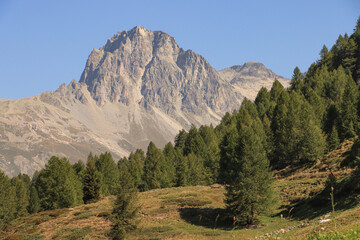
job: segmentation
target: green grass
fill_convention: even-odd
[[[52,239],[65,239],[69,240],[84,239],[92,230],[90,226],[85,226],[87,227],[79,228],[69,228],[67,227],[63,228],[56,232],[56,234],[52,236]]]
[[[96,214],[91,211],[78,211],[80,212],[76,212],[72,215],[76,216],[75,219],[83,219],[88,218],[95,215]]]
[[[313,235],[306,238],[308,240],[333,240],[337,239],[352,240],[358,240],[360,237],[360,229],[359,227],[355,229],[351,229],[347,231],[335,231],[326,233],[322,233]]]

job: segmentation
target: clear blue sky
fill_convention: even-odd
[[[196,0],[185,0],[177,1],[161,0],[91,1],[63,0],[59,1],[43,0],[0,0],[0,98],[20,98],[34,95],[49,90],[54,91],[63,83],[68,84],[73,78],[78,81],[84,68],[88,56],[93,48],[99,48],[117,32],[130,29],[139,24],[150,30],[161,30],[174,36],[180,47],[192,50],[202,55],[218,70],[234,65],[239,65],[249,61],[257,61],[263,63],[277,74],[290,78],[295,66],[299,66],[302,71],[306,71],[310,64],[318,59],[318,54],[324,43],[330,48],[340,34],[352,33],[360,13],[360,0],[281,0],[245,0],[218,0],[214,1]]]

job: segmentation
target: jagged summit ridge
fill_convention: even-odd
[[[198,114],[209,108],[219,114],[232,109],[238,104],[238,100],[231,90],[230,84],[222,80],[214,68],[201,56],[190,50],[185,51],[179,47],[174,38],[166,33],[159,31],[150,31],[141,26],[137,26],[131,30],[119,33],[107,41],[106,45],[98,49],[94,49],[90,55],[80,81],[88,86],[88,90],[100,106],[108,102],[120,102],[129,106],[139,104],[147,108],[154,106],[160,108],[168,113],[182,110]],[[224,92],[229,93],[224,96]]]

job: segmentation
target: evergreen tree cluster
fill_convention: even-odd
[[[66,158],[51,157],[44,169],[35,172],[32,179],[27,174],[21,174],[10,179],[0,170],[0,229],[8,222],[16,218],[40,211],[71,207],[85,203],[97,202],[101,197],[111,195],[117,194],[119,179],[119,173],[117,166],[110,153],[105,153],[98,156],[89,155],[87,165],[80,161],[72,165]]]

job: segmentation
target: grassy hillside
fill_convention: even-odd
[[[275,180],[274,185],[278,199],[275,209],[266,216],[261,216],[261,223],[252,229],[242,228],[234,228],[228,225],[224,225],[220,216],[224,207],[223,199],[225,190],[221,188],[212,188],[208,186],[199,186],[159,189],[144,192],[139,194],[141,208],[139,214],[139,229],[130,234],[129,239],[251,239],[256,237],[278,239],[297,239],[301,238],[316,239],[356,239],[360,237],[360,207],[356,204],[346,205],[346,196],[335,199],[336,216],[330,216],[331,222],[319,224],[319,218],[331,212],[331,200],[327,200],[319,207],[310,200],[322,191],[331,168],[339,180],[351,174],[352,169],[341,169],[339,164],[346,156],[347,152],[351,146],[351,142],[346,142],[339,149],[334,151],[315,166],[307,169],[286,169],[275,173]],[[4,232],[0,232],[0,239],[111,239],[108,235],[111,224],[109,217],[112,210],[113,197],[108,197],[95,204],[84,205],[69,209],[62,209],[38,213],[13,221]],[[348,237],[342,238],[332,235],[322,236],[322,234],[336,230]],[[283,213],[283,220],[279,217]]]

